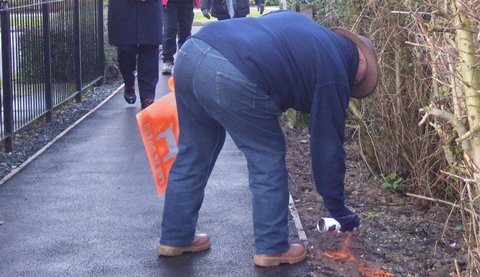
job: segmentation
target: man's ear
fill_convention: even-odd
[[[359,55],[359,63],[362,64],[365,62],[365,56],[363,55]],[[363,54],[361,51],[362,50],[358,51]]]
[[[355,77],[354,84],[358,84],[359,82],[363,81],[366,76],[367,64],[366,58],[363,52],[358,48],[358,65],[357,72]]]

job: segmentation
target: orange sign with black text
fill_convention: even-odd
[[[155,101],[154,103],[143,110],[136,115],[138,124],[143,142],[152,172],[158,195],[160,196],[165,194],[169,172],[178,152],[178,138],[179,134],[178,117],[172,77],[169,80],[169,86],[172,91]]]

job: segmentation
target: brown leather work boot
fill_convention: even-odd
[[[207,234],[196,234],[190,246],[182,247],[176,247],[160,244],[157,248],[157,252],[159,256],[179,256],[187,252],[198,252],[206,250],[210,248],[211,244],[210,240]]]
[[[284,263],[293,264],[298,263],[303,261],[306,257],[307,252],[304,245],[300,244],[291,244],[288,251],[278,255],[256,254],[254,257],[254,263],[256,266],[267,267],[279,266],[279,265]]]

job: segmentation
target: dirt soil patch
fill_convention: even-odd
[[[360,230],[350,234],[321,234],[316,229],[316,224],[320,217],[328,217],[328,212],[323,207],[322,199],[316,191],[311,169],[308,130],[289,126],[282,122],[287,142],[287,164],[290,176],[290,190],[307,236],[308,262],[312,276],[451,276],[465,269],[466,262],[461,223],[452,219],[459,217],[447,206],[429,203],[381,188],[380,181],[376,181],[365,166],[360,154],[357,139],[354,135],[348,133],[345,147],[347,155],[345,185],[347,200],[346,204],[361,218]],[[342,249],[347,251],[337,252]]]

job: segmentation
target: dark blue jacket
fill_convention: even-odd
[[[109,40],[110,44],[118,46],[127,45],[143,44],[158,45],[162,44],[162,5],[160,0],[148,0],[144,2],[133,0],[109,0],[108,7],[108,24]]]
[[[301,14],[291,11],[279,11],[255,18],[251,17],[227,20],[209,23],[193,36],[204,41],[220,52],[240,71],[253,82],[268,93],[283,110],[293,108],[310,114],[309,131],[313,173],[315,178],[317,189],[324,199],[325,207],[332,212],[343,209],[344,200],[345,152],[343,147],[346,110],[358,65],[358,51],[352,41],[327,29]]]
[[[230,18],[226,4],[226,0],[201,0],[200,10],[206,9],[210,11],[211,15],[219,19],[223,19]],[[244,17],[249,14],[249,10],[250,8],[249,4],[249,0],[236,0],[237,4],[235,11],[235,18]],[[255,5],[262,4],[266,1],[264,0],[255,0]]]

